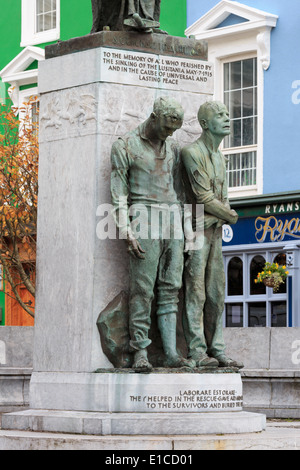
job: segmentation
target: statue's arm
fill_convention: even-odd
[[[115,221],[120,233],[121,237],[126,239],[130,227],[128,202],[130,194],[129,182],[128,181],[129,163],[124,141],[122,139],[118,139],[113,145],[111,151],[111,197],[113,208],[113,214]]]
[[[210,177],[202,164],[201,166],[201,159],[195,155],[195,151],[191,148],[187,148],[182,150],[182,157],[185,168],[186,169],[190,184],[194,194],[197,204],[204,204],[204,211],[217,219],[220,219],[232,224],[237,223],[237,216],[236,212],[232,210],[224,203],[216,199],[210,184]],[[216,220],[217,223],[220,220]]]
[[[119,139],[112,145],[111,156],[111,165],[112,169],[111,174],[111,196],[113,208],[113,216],[120,233],[120,238],[125,239],[130,253],[137,258],[144,259],[144,253],[145,253],[140,244],[136,239],[132,231],[129,216],[129,211],[130,191],[129,178],[130,162],[127,154],[125,142],[121,139]]]

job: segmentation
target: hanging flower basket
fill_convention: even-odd
[[[263,282],[266,287],[274,288],[275,286],[275,281],[274,277],[271,277],[263,279]]]
[[[266,287],[272,288],[276,292],[279,290],[280,284],[284,283],[284,282],[287,277],[289,273],[286,269],[286,266],[279,266],[278,263],[266,263],[264,268],[262,272],[257,275],[257,279],[255,279],[255,283],[259,283],[263,282]]]

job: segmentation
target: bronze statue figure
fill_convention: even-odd
[[[91,34],[105,30],[118,31],[133,29],[143,32],[151,32],[159,27],[160,10],[161,0],[91,0],[92,2],[93,24]]]
[[[224,307],[225,279],[222,250],[222,224],[235,224],[238,219],[237,213],[230,207],[227,188],[225,158],[219,149],[219,145],[226,135],[230,135],[230,122],[228,110],[223,103],[211,101],[202,105],[199,110],[198,119],[202,129],[202,134],[200,138],[182,150],[182,159],[185,169],[187,200],[192,204],[204,204],[204,243],[201,249],[191,251],[186,262],[184,274],[185,282],[185,299],[186,313],[184,319],[184,330],[188,348],[188,357],[194,359],[198,367],[233,367],[242,368],[243,364],[226,356],[223,335],[222,315]],[[194,220],[194,225],[203,224],[201,220]]]
[[[156,227],[152,226],[153,211],[162,207],[167,208],[181,206],[181,198],[183,193],[181,189],[180,146],[169,137],[183,124],[183,110],[180,104],[168,97],[163,97],[156,100],[150,117],[136,129],[116,141],[112,146],[111,159],[112,163],[111,186],[112,203],[115,209],[115,218],[120,232],[127,241],[130,258],[129,277],[130,281],[129,304],[129,314],[130,346],[134,354],[133,368],[137,371],[150,371],[153,367],[148,360],[147,349],[151,342],[148,335],[151,324],[151,306],[154,296],[154,288],[157,287],[156,314],[165,356],[164,367],[176,368],[185,366],[190,367],[194,365],[193,361],[186,360],[177,353],[176,344],[176,329],[178,306],[178,296],[182,283],[184,237],[165,236],[160,221]],[[133,233],[129,216],[129,206],[137,205],[151,223],[148,227],[149,232],[139,241]],[[151,231],[155,228],[155,235]]]

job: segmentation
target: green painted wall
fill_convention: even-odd
[[[22,51],[22,48],[20,47],[21,37],[21,0],[1,0],[0,27],[0,37],[1,41],[0,58],[0,70],[6,66],[14,57]],[[5,2],[5,6],[1,4]]]
[[[22,49],[20,46],[21,38],[21,0],[2,0],[5,4],[5,9],[2,5],[0,19],[0,37],[1,41],[0,62],[0,70],[6,66]],[[76,37],[88,34],[90,32],[92,21],[91,0],[61,0],[61,40],[65,40]],[[184,36],[184,31],[186,27],[187,15],[186,0],[162,0],[161,9],[161,28],[167,31],[169,34],[177,36]],[[37,46],[44,47],[45,43]]]
[[[24,49],[20,47],[21,37],[21,0],[0,0],[2,7],[0,17],[0,71],[9,63]],[[60,40],[64,41],[74,37],[82,36],[89,34],[92,24],[92,19],[91,0],[61,0],[61,33]],[[183,36],[187,25],[187,13],[186,0],[162,0],[161,7],[161,16],[160,21],[162,29],[175,36]],[[2,83],[0,78],[0,102],[4,102],[9,84]],[[5,297],[4,293],[0,292],[0,306],[3,310],[2,318],[0,321],[0,325],[5,324],[4,312],[5,302]],[[39,44],[35,47],[45,47],[46,44]],[[33,68],[36,64],[34,64],[27,69]],[[21,88],[31,87],[33,85],[29,85]]]

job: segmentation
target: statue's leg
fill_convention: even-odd
[[[154,20],[159,22],[160,20],[161,1],[162,0],[157,0],[155,1],[154,16]]]
[[[131,255],[130,258],[130,287],[129,310],[129,327],[131,340],[130,345],[133,350],[139,350],[146,349],[151,343],[148,334],[151,324],[151,306],[154,295],[154,290],[157,274],[157,270],[160,254],[160,247],[159,240],[152,240],[140,240],[140,244],[145,251],[145,259],[138,259]]]
[[[183,261],[183,254],[184,244],[183,240],[170,240],[161,240],[164,247],[160,260],[157,283],[157,308],[158,326],[161,336],[165,357],[164,363],[166,367],[194,367],[196,363],[185,359],[178,354],[176,344],[176,331],[178,311],[179,291],[182,285]]]
[[[224,308],[225,290],[225,278],[222,249],[222,228],[217,228],[215,233],[207,266],[206,277],[207,275],[206,290],[207,296],[204,311],[204,316],[205,334],[208,350],[208,354],[212,357],[218,360],[220,367],[231,367],[240,368],[244,367],[243,363],[226,356],[225,351],[226,348],[223,336],[223,325],[222,316]]]
[[[142,17],[150,20],[154,20],[155,0],[139,0],[140,14]]]
[[[128,0],[128,16],[132,16],[133,14],[137,13],[137,11],[134,0]]]
[[[99,21],[100,17],[101,1],[103,0],[91,0],[92,6],[93,23],[92,26],[91,33],[94,33],[99,31]]]
[[[188,349],[188,356],[194,359],[198,366],[214,367],[218,365],[217,361],[207,356],[207,346],[204,327],[204,312],[206,301],[206,287],[207,283],[206,274],[206,268],[210,253],[213,228],[205,229],[203,240],[203,248],[191,251],[188,256],[185,267],[184,272],[185,300],[185,308],[183,318],[183,327]]]
[[[222,316],[224,308],[225,288],[225,278],[222,249],[222,227],[214,229],[214,234],[212,240],[210,254],[207,264],[206,275],[206,301],[204,311],[204,316],[205,334],[209,355],[214,357],[219,354],[223,354],[225,349],[225,345],[223,337],[223,327]]]

